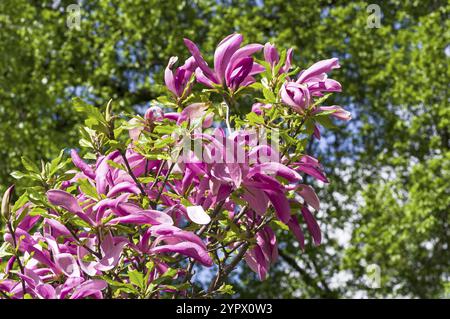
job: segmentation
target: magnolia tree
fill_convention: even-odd
[[[54,160],[39,166],[23,157],[25,171],[11,173],[16,179],[26,179],[28,187],[22,195],[14,195],[12,185],[3,195],[1,213],[3,241],[0,247],[0,298],[202,298],[234,293],[226,278],[244,261],[263,281],[278,255],[276,231],[291,231],[301,249],[305,249],[305,237],[316,245],[321,243],[321,231],[313,215],[321,208],[313,187],[302,183],[302,175],[307,174],[324,183],[328,183],[319,161],[305,152],[310,139],[320,139],[319,127],[332,125],[331,118],[350,120],[350,114],[338,106],[322,106],[329,94],[341,91],[341,85],[326,74],[339,66],[337,58],[320,61],[302,71],[292,66],[292,49],[280,52],[271,44],[249,44],[241,47],[243,35],[233,33],[219,43],[214,54],[214,68],[210,68],[196,45],[188,39],[183,40],[192,56],[177,68],[177,57],[171,57],[164,73],[168,95],[154,101],[144,115],[114,114],[111,100],[103,111],[79,100],[74,100],[74,107],[86,116],[85,125],[80,128],[80,148],[71,150],[67,160],[64,151]]]

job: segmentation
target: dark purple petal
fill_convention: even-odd
[[[311,186],[302,184],[298,186],[300,186],[300,190],[298,192],[308,205],[312,206],[316,211],[320,211],[320,202],[314,190]]]
[[[253,58],[249,57],[244,57],[246,58],[242,58],[230,72],[227,72],[226,81],[227,86],[233,89],[234,90],[236,90],[239,86],[250,73],[252,69],[253,65]]]

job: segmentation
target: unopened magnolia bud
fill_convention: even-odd
[[[161,121],[163,118],[164,114],[162,109],[158,106],[152,106],[146,111],[144,117],[148,122],[152,123],[156,121]]]
[[[11,195],[14,189],[14,185],[13,185],[9,187],[5,192],[2,199],[1,210],[1,214],[4,219],[5,217],[5,220],[9,220],[10,216],[10,205]]]

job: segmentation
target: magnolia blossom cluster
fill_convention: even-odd
[[[128,286],[132,281],[125,271],[139,271],[146,287],[152,284],[160,289],[150,297],[159,297],[176,292],[172,286],[161,284],[161,280],[171,268],[170,279],[174,282],[189,282],[189,269],[182,265],[188,261],[201,267],[212,267],[222,260],[216,247],[224,246],[230,254],[242,252],[242,258],[261,280],[267,277],[270,265],[277,261],[278,251],[276,232],[268,217],[285,225],[297,239],[301,248],[305,248],[305,228],[316,245],[321,244],[321,232],[314,215],[320,208],[320,202],[313,188],[302,181],[305,174],[324,183],[328,181],[318,160],[308,155],[300,155],[295,160],[289,159],[272,146],[262,145],[245,129],[228,132],[220,125],[212,125],[218,114],[208,113],[204,103],[182,104],[191,94],[195,81],[210,89],[224,90],[231,94],[256,82],[256,76],[269,68],[273,71],[280,62],[280,54],[271,43],[242,45],[242,34],[232,34],[221,41],[214,54],[214,68],[209,67],[197,46],[185,38],[185,44],[192,55],[182,66],[174,68],[177,58],[171,58],[165,72],[165,83],[180,109],[174,113],[155,106],[148,109],[141,124],[129,130],[130,141],[124,150],[116,149],[97,156],[95,161],[83,160],[75,149],[71,151],[74,176],[46,191],[47,208],[39,214],[27,214],[35,204],[30,200],[12,214],[9,204],[12,188],[5,193],[2,210],[7,225],[3,240],[18,252],[2,260],[5,266],[0,273],[0,298],[22,298],[26,295],[35,298],[103,298],[111,291],[110,279]],[[295,76],[288,74],[277,93],[280,103],[254,103],[252,111],[260,116],[274,108],[291,108],[298,117],[328,111],[337,119],[348,120],[351,115],[338,106],[314,106],[314,98],[329,92],[340,92],[341,84],[327,77],[327,73],[340,66],[336,58],[318,62]],[[166,122],[180,126],[198,119],[207,131],[193,134],[191,139],[203,142],[202,156],[193,151],[188,153],[189,160],[148,159],[136,145],[144,135]],[[215,231],[224,233],[231,228],[245,229],[248,238],[236,238],[228,242],[213,235]],[[293,51],[289,49],[276,75],[287,74],[291,71]],[[228,151],[230,147],[243,151],[245,160],[239,161]],[[263,50],[264,66],[253,56]],[[127,298],[127,289],[122,289],[120,296]],[[186,296],[181,287],[177,295]],[[11,221],[21,219],[15,226]],[[169,152],[163,147],[159,152]]]

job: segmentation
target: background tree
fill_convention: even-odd
[[[1,142],[0,186],[11,182],[10,172],[20,167],[20,158],[23,154],[38,162],[38,153],[47,158],[57,155],[59,147],[76,147],[76,126],[79,120],[70,103],[71,97],[77,96],[101,106],[112,97],[124,111],[144,108],[162,89],[162,72],[170,55],[189,56],[180,39],[187,36],[211,52],[214,44],[225,35],[235,31],[243,33],[249,41],[272,41],[281,46],[294,47],[296,65],[307,67],[314,61],[331,56],[339,57],[344,67],[332,75],[343,84],[344,93],[334,97],[334,102],[352,110],[353,120],[350,126],[324,131],[322,142],[309,145],[312,151],[329,168],[328,175],[332,183],[319,195],[325,204],[319,217],[324,236],[324,244],[318,248],[311,245],[301,255],[297,246],[286,246],[266,283],[247,285],[246,279],[238,282],[238,296],[292,297],[399,296],[435,297],[444,295],[450,269],[448,216],[450,209],[450,149],[450,110],[448,106],[449,58],[449,2],[445,1],[308,1],[304,0],[228,1],[136,1],[102,0],[81,2],[81,29],[68,29],[66,8],[72,1],[48,1],[4,0],[0,3],[0,86]],[[369,289],[364,282],[367,264],[377,263],[381,270],[381,289]],[[367,28],[368,4],[376,2],[382,11],[380,28]],[[325,148],[328,155],[320,157]]]

